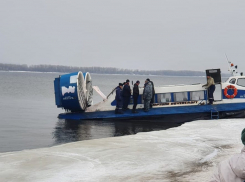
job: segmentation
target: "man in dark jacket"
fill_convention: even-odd
[[[124,110],[128,109],[128,105],[130,101],[131,94],[131,90],[129,84],[129,83],[130,82],[127,78],[126,83],[123,88],[123,110]]]
[[[123,84],[121,83],[119,83],[119,85],[116,89],[116,95],[115,99],[117,103],[115,111],[115,114],[123,114],[122,108],[123,104],[123,99],[122,94]]]
[[[136,108],[138,100],[139,92],[139,87],[138,87],[140,83],[140,81],[136,81],[135,85],[134,83],[133,92],[133,101],[134,103],[132,113],[137,113]]]

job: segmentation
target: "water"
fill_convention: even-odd
[[[78,121],[60,120],[57,118],[58,114],[64,112],[61,108],[56,108],[54,96],[53,82],[54,78],[59,76],[59,73],[42,73],[20,72],[0,72],[0,83],[1,87],[0,92],[0,152],[4,152],[13,151],[51,146],[63,143],[92,139],[118,136],[134,134],[140,132],[144,132],[167,129],[167,128],[179,126],[179,124],[169,123],[156,123],[152,121],[147,122],[103,121]],[[150,78],[156,86],[164,85],[202,83],[206,82],[206,77],[178,77],[123,75],[104,75],[92,74],[93,85],[97,85],[105,95],[109,94],[114,87],[118,85],[119,82],[123,82],[127,79],[134,80],[132,81],[140,80],[142,86],[146,78]],[[94,91],[94,104],[102,100],[102,98]]]

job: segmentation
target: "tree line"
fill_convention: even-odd
[[[23,71],[44,72],[57,72],[68,73],[80,71],[101,74],[125,74],[146,75],[155,75],[176,76],[205,76],[205,72],[199,71],[194,71],[184,70],[180,71],[168,70],[154,70],[148,71],[150,70],[135,70],[118,68],[106,67],[75,67],[71,66],[53,65],[31,65],[29,66],[25,64],[10,64],[0,63],[0,71]]]

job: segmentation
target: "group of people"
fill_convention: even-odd
[[[133,88],[133,94],[131,94],[130,82],[128,79],[123,83],[119,83],[118,87],[116,89],[116,95],[115,99],[117,103],[115,111],[116,114],[123,114],[128,108],[128,106],[130,102],[131,95],[133,95],[133,106],[132,113],[137,113],[136,109],[138,101],[139,95],[139,87],[140,81],[136,81]],[[145,80],[143,95],[144,105],[144,112],[148,112],[154,102],[155,98],[155,94],[154,85],[152,81],[149,78]],[[208,88],[208,94],[209,104],[213,104],[214,99],[213,94],[215,90],[215,84],[214,80],[211,76],[207,76],[207,84],[203,85],[207,90]]]
[[[122,83],[119,83],[118,87],[116,89],[116,95],[115,99],[117,103],[115,113],[118,114],[123,114],[128,108],[128,106],[130,102],[131,94],[130,82],[127,78],[126,82]],[[155,91],[154,90],[154,85],[152,81],[151,82],[149,78],[145,80],[143,95],[144,105],[144,111],[147,113],[154,102]],[[136,81],[133,88],[133,106],[132,113],[137,113],[136,109],[138,101],[139,95],[139,87],[140,81]]]

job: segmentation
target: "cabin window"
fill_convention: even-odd
[[[229,81],[230,82],[228,83],[235,84],[236,80],[237,79],[233,78]]]
[[[174,93],[174,100],[175,102],[188,101],[188,99],[187,92],[180,92],[178,93]]]
[[[194,92],[190,92],[190,100],[193,101],[204,100],[204,91],[192,91]]]
[[[237,85],[245,87],[245,78],[239,78],[237,81]]]
[[[160,103],[171,102],[171,93],[160,93],[162,94],[157,94],[157,103]]]

